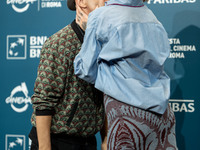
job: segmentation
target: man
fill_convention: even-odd
[[[34,150],[83,150],[96,150],[96,141],[95,134],[102,128],[104,120],[104,111],[102,99],[102,95],[94,88],[94,86],[80,79],[74,75],[73,64],[73,60],[80,50],[84,35],[83,26],[80,27],[74,20],[70,25],[68,25],[50,37],[45,43],[41,51],[40,61],[38,69],[38,74],[35,82],[34,91],[32,98],[33,110],[33,114],[31,118],[31,122],[33,126],[29,136],[32,141],[31,149]],[[103,3],[99,4],[97,0],[76,0],[76,3],[72,0],[68,0],[68,6],[71,10],[75,10],[75,4],[78,6],[87,14]]]

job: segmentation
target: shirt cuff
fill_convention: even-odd
[[[53,110],[37,110],[36,108],[36,116],[46,116],[50,115],[50,116],[54,115],[55,111]]]

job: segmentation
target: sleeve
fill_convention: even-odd
[[[94,28],[87,28],[86,31],[83,44],[79,53],[76,57],[74,61],[74,70],[76,75],[80,78],[92,84],[94,84],[96,79],[98,68],[98,64],[97,60],[101,49],[101,45],[99,41],[97,40],[96,35],[96,29]]]
[[[63,64],[62,59],[63,55],[59,54],[57,49],[55,45],[57,44],[52,44],[52,41],[46,41],[41,51],[40,60],[40,62],[38,68],[37,76],[34,87],[34,93],[32,97],[31,98],[33,106],[33,108],[36,113],[36,115],[50,115],[54,114],[54,108],[57,104],[62,95],[63,95],[65,82],[66,74],[66,66],[62,65]]]

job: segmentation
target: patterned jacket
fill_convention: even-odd
[[[32,97],[33,110],[33,114],[31,120],[33,126],[35,126],[35,115],[52,115],[52,120],[51,133],[64,133],[69,135],[80,136],[86,137],[87,136],[93,135],[98,132],[101,128],[103,124],[104,115],[104,111],[102,99],[100,99],[101,95],[94,89],[94,86],[80,79],[74,75],[73,60],[80,50],[83,38],[83,32],[75,22],[65,27],[47,39],[41,51],[40,60],[37,76],[34,87],[34,93]]]

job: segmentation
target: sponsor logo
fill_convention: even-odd
[[[171,51],[169,57],[170,58],[180,58],[184,59],[186,57],[186,53],[195,52],[196,52],[196,48],[195,45],[183,45],[181,44],[181,40],[178,38],[170,38],[169,40],[171,47]]]
[[[30,39],[30,58],[39,58],[40,57],[40,53],[42,46],[46,40],[47,38],[47,36],[31,36]]]
[[[30,5],[31,4],[32,4],[38,0],[7,0],[7,4],[12,6],[13,10],[14,10],[19,13],[22,13],[28,10]]]
[[[22,60],[27,59],[27,56],[30,58],[38,58],[40,57],[40,53],[41,49],[47,38],[47,36],[31,36],[27,38],[27,36],[25,35],[7,35],[7,59],[10,60],[14,60],[12,59],[18,60]],[[30,45],[27,44],[27,39],[31,40],[30,41]],[[28,50],[30,53],[30,55],[27,55],[27,52]],[[31,49],[28,49],[29,48]]]
[[[6,141],[5,150],[13,150],[11,149],[15,150],[13,149],[21,150],[25,150],[25,136],[23,135],[15,135],[7,134],[6,137]]]
[[[16,87],[11,91],[11,95],[5,99],[6,103],[11,105],[11,108],[15,111],[19,113],[26,111],[29,105],[29,102],[31,105],[31,99],[28,95],[28,90],[25,82],[22,82],[24,83],[20,83],[22,84]]]
[[[151,4],[177,4],[190,3],[194,3],[197,1],[195,0],[150,0],[146,3]]]
[[[27,11],[30,7],[31,5],[36,4],[37,6],[38,11],[40,11],[41,7],[42,9],[45,8],[61,8],[63,6],[62,2],[66,3],[66,1],[64,0],[7,0],[7,5],[11,5],[14,11],[18,13],[23,13]]]
[[[26,39],[26,35],[7,35],[7,59],[26,59],[27,43]]]
[[[195,111],[194,102],[194,100],[185,100],[175,99],[171,99],[170,98],[169,103],[171,107],[174,112],[186,112],[191,113]]]
[[[62,7],[62,3],[60,3],[64,0],[41,0],[41,8],[58,8]]]

